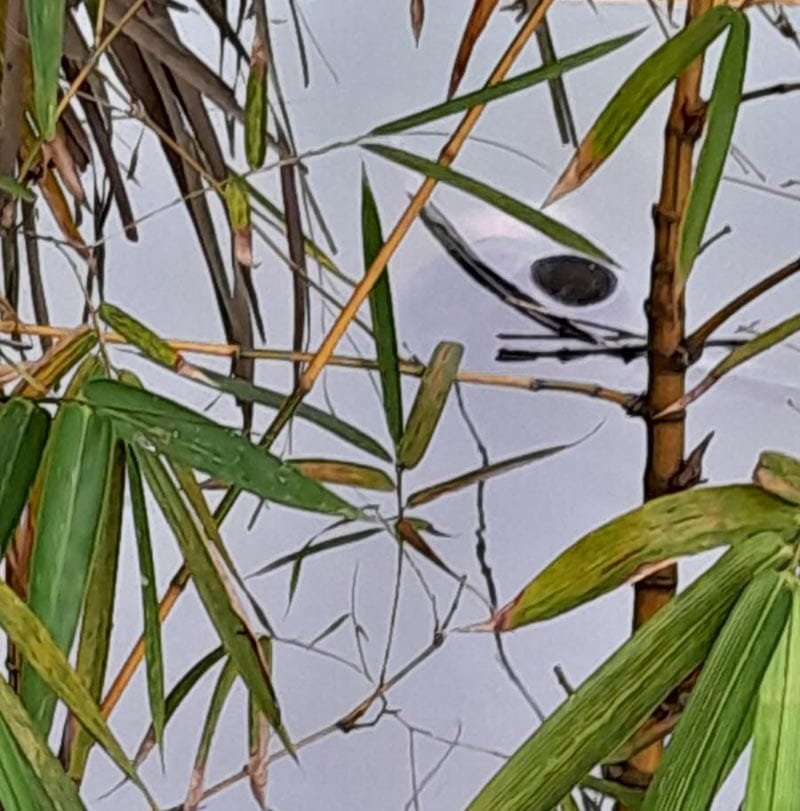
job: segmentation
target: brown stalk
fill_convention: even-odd
[[[684,462],[685,434],[685,415],[681,413],[658,419],[653,417],[683,395],[685,388],[686,353],[684,340],[685,324],[684,296],[675,296],[676,264],[680,223],[691,184],[693,151],[703,126],[704,108],[699,94],[704,59],[700,55],[677,79],[666,128],[661,193],[653,212],[655,227],[655,246],[651,272],[650,294],[646,306],[648,326],[648,382],[644,407],[647,436],[647,455],[644,476],[644,499],[648,500],[681,489],[680,483]],[[638,628],[670,600],[677,588],[677,566],[673,564],[658,571],[636,584],[632,627]],[[625,765],[620,782],[634,786],[651,777],[662,758],[663,742],[659,741],[633,756]],[[714,0],[689,0],[686,23],[710,9]]]

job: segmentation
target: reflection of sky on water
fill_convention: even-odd
[[[530,577],[576,537],[640,501],[641,426],[605,403],[557,394],[533,394],[464,386],[465,399],[492,459],[576,439],[604,420],[602,429],[579,447],[487,485],[487,541],[501,600],[509,600]],[[275,38],[301,150],[342,138],[441,99],[467,2],[429,2],[420,49],[413,49],[405,3],[342,2],[303,4],[304,12],[341,78],[336,86],[314,56],[312,88],[303,92],[289,25],[275,27]],[[390,265],[400,334],[410,352],[424,359],[443,337],[466,343],[464,368],[604,382],[628,390],[642,389],[644,366],[610,361],[501,365],[494,362],[498,332],[528,330],[530,322],[481,292],[447,259],[421,226],[415,225]],[[652,238],[650,206],[657,193],[666,95],[618,152],[583,189],[553,206],[550,212],[605,247],[623,267],[613,299],[590,309],[590,317],[641,330]],[[490,638],[457,635],[391,694],[391,706],[403,708],[403,718],[448,738],[462,725],[462,741],[510,753],[535,726],[535,719],[498,667]],[[284,759],[270,770],[269,803],[281,811],[402,808],[411,792],[407,731],[388,717],[377,729],[328,738],[303,751],[299,768]],[[130,308],[163,334],[210,340],[222,338],[200,258],[178,208],[145,222],[140,247],[111,242],[107,297]],[[760,449],[774,446],[800,454],[799,416],[786,406],[787,384],[799,383],[795,352],[781,347],[719,385],[692,409],[688,442],[697,443],[712,427],[717,432],[708,454],[706,475],[713,482],[747,479]],[[393,544],[385,537],[306,562],[292,611],[286,613],[287,570],[250,582],[283,635],[310,639],[349,607],[353,568],[358,565],[357,613],[370,634],[369,663],[377,670],[387,625],[395,556]],[[690,284],[690,324],[697,324],[733,295],[794,256],[794,204],[728,184],[711,218],[711,232],[729,222],[734,232],[704,255]],[[511,635],[507,647],[519,674],[548,711],[564,698],[551,672],[557,662],[577,684],[628,634],[630,596],[624,589],[563,617]],[[467,144],[457,166],[534,205],[541,202],[568,157],[557,141],[545,86],[488,109],[475,134],[530,153],[552,171],[478,141]],[[626,71],[660,42],[645,6],[603,7],[597,17],[583,4],[556,5],[551,20],[560,52],[570,52],[645,24],[649,31],[628,47],[565,79],[583,133]],[[349,669],[291,646],[277,645],[275,676],[287,723],[295,739],[335,720],[366,696],[369,685]],[[532,258],[561,250],[521,225],[452,190],[440,188],[433,198],[486,258],[502,266],[516,284],[533,293],[527,269]],[[362,154],[347,148],[312,160],[310,178],[339,245],[338,262],[352,278],[361,274],[357,194]],[[751,104],[742,112],[735,139],[774,184],[798,173],[794,134],[800,96]],[[277,508],[262,513],[252,533],[245,532],[254,502],[246,498],[225,530],[243,574],[301,545],[326,522]],[[143,773],[162,799],[177,803],[185,788],[212,678],[177,715],[167,736],[165,774],[152,756]],[[474,554],[475,492],[465,490],[418,511],[453,536],[434,543],[451,567],[481,584]],[[494,757],[459,747],[421,795],[422,809],[460,809],[499,765]],[[425,462],[408,476],[407,492],[478,465],[475,448],[452,401]],[[169,685],[214,642],[194,595],[187,595],[165,627]],[[329,370],[324,383],[339,413],[386,441],[379,404],[367,379],[357,371]],[[390,669],[398,668],[431,640],[429,600],[408,571]],[[262,244],[255,276],[273,345],[289,345],[288,276]],[[747,86],[759,86],[796,75],[797,53],[753,15],[756,61],[748,69]],[[419,178],[371,157],[367,164],[386,230],[393,224]],[[244,763],[242,690],[235,690],[212,754],[211,783]],[[132,539],[127,528],[115,666],[126,652],[140,623]],[[138,209],[142,213],[175,197],[157,150],[148,144],[143,154]],[[514,29],[509,14],[495,21],[476,51],[464,88],[484,77]],[[130,749],[144,729],[144,682],[140,675],[113,720]],[[746,310],[729,329],[758,319],[772,324],[798,296],[800,282],[793,280]],[[294,453],[351,457],[351,452],[314,429],[297,424],[293,432]],[[203,408],[212,401],[204,391],[143,365],[149,383]],[[163,585],[177,562],[174,544],[156,520],[159,580]],[[54,271],[64,321],[74,318],[80,302],[68,274]],[[420,776],[440,758],[446,747],[417,735],[414,740]],[[86,784],[90,800],[113,782],[107,762],[94,757]],[[206,806],[211,809],[247,808],[248,790],[243,782]],[[394,140],[405,149],[433,154],[442,137],[412,134]],[[441,608],[452,598],[453,581],[423,564]],[[291,370],[266,363],[257,372],[262,383],[287,389]],[[216,42],[187,15],[182,24],[214,63]],[[467,595],[458,614],[458,626],[485,618],[481,603]],[[133,791],[125,789],[92,808],[143,807]],[[352,637],[340,630],[326,646],[354,659]],[[355,327],[340,352],[373,351]],[[313,319],[314,344],[331,319],[316,312]],[[211,414],[234,421],[237,414],[228,404],[216,404]],[[536,65],[535,50],[528,49],[517,70]],[[274,172],[259,180],[277,200]],[[138,131],[130,126],[120,128],[132,144]],[[416,384],[404,382],[407,409]],[[347,288],[325,281],[341,300]],[[322,385],[311,400],[324,406]]]

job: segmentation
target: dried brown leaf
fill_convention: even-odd
[[[464,31],[454,63],[451,75],[447,98],[452,98],[456,91],[462,79],[476,42],[486,25],[489,18],[497,5],[498,0],[476,0]]]

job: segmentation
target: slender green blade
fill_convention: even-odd
[[[455,171],[441,164],[396,148],[371,143],[364,144],[363,148],[386,159],[419,172],[435,180],[457,188],[487,203],[531,227],[558,243],[588,256],[613,264],[613,259],[588,239],[574,230],[536,209],[476,179]]]
[[[642,28],[630,33],[607,40],[499,83],[459,96],[441,104],[436,105],[381,125],[372,130],[370,134],[375,136],[392,134],[458,113],[512,94],[546,81],[559,77],[568,72],[602,57],[629,43],[640,35],[646,29]]]
[[[32,190],[16,181],[15,179],[4,175],[0,175],[0,190],[4,192],[13,198],[22,200],[28,203],[34,203],[36,199],[36,195]]]
[[[764,571],[757,575],[743,592],[720,632],[648,791],[642,811],[707,811],[724,778],[723,771],[743,720],[749,711],[774,650],[785,628],[792,600],[786,576],[776,571]]]
[[[65,0],[26,0],[27,17],[34,85],[34,104],[40,137],[45,141],[50,141],[55,133],[59,73],[62,51]]]
[[[357,517],[360,512],[339,497],[249,441],[240,434],[215,423],[203,416],[158,395],[116,381],[94,380],[85,386],[85,398],[99,413],[112,421],[116,432],[130,444],[159,452],[178,464],[196,469],[274,502],[306,510]]]
[[[521,591],[516,598],[498,612],[495,622],[497,630],[508,630],[558,615],[643,575],[657,565],[719,546],[755,543],[759,534],[769,530],[786,539],[793,538],[798,529],[798,513],[791,506],[752,485],[729,485],[692,490],[658,498],[588,533],[562,553]]]
[[[342,420],[327,412],[305,403],[301,403],[295,413],[295,417],[309,422],[356,447],[376,457],[388,462],[393,458],[378,442],[355,426]],[[201,375],[208,380],[198,382],[205,382],[244,401],[256,403],[274,409],[280,409],[288,395],[235,378],[229,378],[207,369],[200,368]]]
[[[98,314],[102,320],[134,346],[138,348],[149,358],[160,364],[172,369],[176,369],[180,362],[180,355],[163,339],[142,323],[115,305],[105,302],[98,309]]]
[[[69,401],[60,407],[53,424],[47,448],[48,459],[44,475],[43,488],[37,516],[37,530],[31,558],[28,603],[63,652],[68,652],[72,645],[83,605],[90,565],[97,541],[103,530],[102,520],[113,451],[111,424],[92,413],[91,408]],[[55,696],[36,673],[23,666],[22,699],[39,731],[45,735],[49,731],[55,706]]]
[[[789,565],[793,550],[775,538],[772,546],[756,543],[744,544],[727,552],[716,564],[654,616],[584,682],[510,758],[470,804],[469,811],[550,811],[604,756],[623,743],[647,718],[655,706],[704,659],[735,598],[758,570]]]
[[[800,750],[800,593],[794,583],[790,618],[781,641],[774,652],[759,692],[744,811],[791,811],[800,796],[800,771],[797,767],[797,757]]]
[[[693,20],[681,31],[669,39],[641,63],[628,77],[597,119],[548,197],[548,202],[552,202],[577,188],[610,156],[662,91],[730,25],[737,12],[726,6],[716,6]]]
[[[6,809],[18,808],[25,811],[32,811],[36,806],[22,804],[35,799],[46,801],[46,805],[37,806],[55,811],[85,811],[75,784],[64,772],[58,760],[49,749],[46,742],[35,727],[16,694],[4,679],[0,679],[0,716],[3,728],[0,734],[0,752],[3,756],[2,772],[16,781],[16,788],[10,799],[0,787],[0,799]],[[22,783],[25,778],[32,781],[29,785]],[[11,747],[14,754],[7,758]],[[4,788],[9,790],[10,779]],[[20,762],[20,757],[24,757],[24,763]]]
[[[706,136],[701,150],[680,229],[677,267],[676,294],[685,286],[699,251],[730,147],[741,98],[749,43],[749,23],[745,14],[736,14],[731,19],[726,43],[719,64],[707,114]]]
[[[463,345],[451,342],[440,342],[435,349],[422,377],[421,382],[398,449],[398,462],[404,469],[411,469],[419,463],[424,455],[432,438],[444,409],[450,391],[456,379],[463,352]]]
[[[223,708],[238,675],[238,671],[232,659],[228,659],[225,664],[218,678],[214,688],[204,722],[190,779],[189,787],[183,806],[183,811],[195,811],[201,802],[205,784],[205,773],[211,746]]]
[[[159,603],[156,585],[156,578],[148,516],[140,470],[135,455],[126,447],[126,460],[139,568],[143,614],[147,689],[152,722],[153,737],[156,744],[163,746],[163,735],[167,717],[164,693],[164,671]]]
[[[15,742],[11,732],[0,716],[0,802],[5,811],[28,811],[32,808],[47,808],[49,802],[43,785],[33,772],[31,767]]]
[[[97,343],[97,334],[84,325],[52,346],[34,365],[28,368],[27,373],[14,390],[14,395],[35,399],[42,399],[76,363],[82,360]]]
[[[224,646],[258,704],[287,748],[291,750],[292,745],[283,726],[276,696],[261,648],[238,605],[211,545],[195,518],[188,509],[175,485],[158,459],[149,453],[134,447],[134,453],[153,493],[179,545],[201,600]]]
[[[460,475],[424,488],[415,492],[408,497],[407,507],[413,507],[428,503],[442,496],[500,475],[523,466],[542,460],[571,447],[576,443],[569,443],[540,449],[476,468]]]
[[[264,163],[267,145],[267,117],[268,113],[267,96],[267,81],[268,63],[267,44],[261,32],[257,30],[252,43],[250,69],[247,82],[244,112],[244,133],[245,153],[249,167],[253,170],[260,169]]]
[[[375,339],[385,415],[389,432],[397,447],[401,439],[403,427],[402,392],[401,387],[396,332],[389,272],[388,266],[381,274],[368,296]],[[361,211],[363,252],[365,269],[371,267],[384,242],[377,205],[369,183],[366,168],[362,166],[362,196]]]
[[[0,583],[0,624],[23,656],[26,668],[23,674],[23,695],[26,679],[35,674],[47,688],[57,695],[125,775],[140,789],[152,807],[155,806],[131,763],[107,725],[100,709],[77,674],[70,666],[65,655],[42,622],[6,583]],[[31,721],[38,729],[37,714],[28,711]]]
[[[681,398],[669,406],[657,416],[662,417],[686,408],[690,404],[695,401],[707,391],[724,376],[739,366],[790,337],[800,329],[800,314],[790,317],[734,349],[726,356],[695,386]]]
[[[13,532],[18,523],[37,472],[47,437],[50,421],[48,413],[27,399],[15,398],[5,404],[0,412],[0,447],[2,451],[0,458],[0,559],[4,556]]]
[[[178,681],[165,698],[164,727],[168,723],[183,701],[206,673],[219,661],[225,656],[225,650],[224,646],[219,646],[208,653],[195,663]],[[155,729],[152,723],[140,744],[133,762],[138,766],[142,764],[157,742]]]
[[[110,478],[101,527],[92,558],[84,605],[77,659],[76,671],[94,701],[99,704],[101,700],[109,653],[115,600],[124,499],[125,467],[124,446],[117,442],[111,464]],[[90,750],[95,740],[78,725],[73,717],[67,723],[64,748],[69,754],[69,776],[78,783],[81,782]]]

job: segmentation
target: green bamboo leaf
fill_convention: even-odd
[[[212,741],[215,734],[220,716],[238,674],[236,666],[232,659],[228,659],[225,664],[216,682],[205,718],[191,775],[189,787],[186,798],[182,807],[186,811],[196,811],[201,801],[205,785],[205,772]]]
[[[267,145],[267,117],[268,113],[267,96],[267,79],[268,65],[267,44],[257,30],[253,39],[249,74],[246,89],[246,97],[244,111],[244,130],[245,152],[249,167],[253,170],[260,169],[264,163]]]
[[[534,462],[542,460],[572,447],[578,443],[569,443],[540,449],[513,457],[494,463],[476,468],[458,476],[421,489],[410,495],[407,501],[407,507],[413,507],[428,503],[442,496],[489,479]]]
[[[132,445],[157,451],[178,464],[206,472],[211,476],[280,504],[312,511],[338,514],[349,518],[358,517],[360,512],[336,495],[301,474],[266,451],[254,445],[238,433],[217,424],[203,416],[167,399],[120,382],[94,379],[85,386],[85,398],[99,414],[111,420],[117,433]]]
[[[670,38],[638,66],[628,77],[600,115],[578,148],[570,163],[548,196],[546,203],[550,203],[579,187],[612,154],[635,124],[666,87],[729,26],[737,12],[726,6],[716,6],[693,20],[681,31]]]
[[[178,368],[181,362],[180,354],[175,350],[163,339],[139,321],[111,303],[103,302],[98,311],[99,317],[115,331],[123,337],[131,344],[141,350],[144,355],[158,363],[174,370]]]
[[[45,792],[45,787],[35,774],[14,740],[11,732],[0,716],[0,802],[5,811],[28,811],[33,808],[47,808],[50,800]],[[53,754],[48,751],[51,758]]]
[[[724,376],[739,366],[790,337],[800,329],[800,314],[786,319],[778,324],[735,348],[726,356],[695,386],[681,398],[670,405],[656,416],[660,418],[684,409],[710,389],[717,382]]]
[[[253,262],[252,245],[251,206],[246,184],[243,179],[234,173],[230,173],[224,187],[224,197],[233,235],[233,244],[236,261],[247,267],[251,267]]]
[[[800,461],[782,453],[767,451],[761,453],[758,463],[753,475],[753,480],[758,486],[789,503],[800,506]]]
[[[404,469],[411,469],[420,462],[434,434],[452,386],[456,379],[463,352],[463,345],[451,342],[440,342],[435,349],[422,377],[421,382],[398,449],[398,462]]]
[[[754,543],[754,536],[768,530],[788,540],[798,532],[798,513],[789,505],[752,485],[729,485],[692,490],[658,498],[588,533],[560,555],[520,592],[515,599],[499,611],[490,624],[500,630],[508,630],[558,615],[628,582],[669,561],[722,545],[740,545]],[[581,578],[574,577],[579,570]]]
[[[645,794],[644,790],[639,790],[627,787],[618,782],[597,778],[590,775],[584,778],[581,782],[582,787],[591,789],[599,792],[627,808],[636,811],[641,808]]]
[[[389,160],[417,171],[435,180],[457,188],[487,203],[531,227],[558,243],[576,251],[611,264],[615,264],[612,258],[584,236],[538,210],[482,182],[453,170],[441,164],[413,154],[391,147],[372,143],[361,145],[365,149]]]
[[[100,709],[87,690],[81,679],[69,664],[65,655],[37,615],[4,583],[0,583],[0,624],[23,657],[26,668],[23,672],[23,697],[25,693],[25,683],[34,673],[47,688],[56,694],[126,776],[133,781],[154,809],[155,804],[139,778],[134,767],[123,751],[121,746],[108,727]],[[37,717],[42,714],[32,713],[28,710],[31,722],[38,729]]]
[[[710,213],[730,148],[732,136],[740,104],[749,43],[749,22],[744,14],[738,13],[731,18],[727,39],[719,64],[707,114],[706,135],[700,154],[680,227],[676,281],[676,294],[682,290],[686,283],[701,245]]]
[[[63,29],[65,9],[65,0],[28,0],[25,4],[27,12],[28,32],[31,49],[31,61],[34,85],[34,105],[39,134],[43,141],[49,141],[54,137],[55,131],[59,72],[62,53]]]
[[[320,409],[302,402],[295,412],[295,417],[309,422],[356,447],[389,463],[393,458],[379,443],[356,427]],[[280,409],[288,395],[235,378],[230,378],[204,368],[198,369],[205,380],[199,380],[245,401],[260,404],[273,409]]]
[[[366,529],[345,534],[321,541],[314,544],[310,541],[294,552],[287,554],[252,572],[248,577],[255,577],[268,573],[291,563],[297,566],[307,557],[364,540],[383,532],[383,527]]]
[[[383,405],[389,432],[396,447],[402,438],[403,424],[402,391],[401,387],[396,333],[389,270],[387,266],[368,296],[369,301],[383,397]],[[378,209],[368,179],[366,169],[362,164],[362,190],[361,213],[364,266],[369,269],[384,243]]]
[[[646,29],[642,28],[630,33],[607,40],[559,59],[555,61],[493,85],[488,86],[381,125],[372,130],[370,134],[376,136],[393,134],[437,120],[507,96],[540,83],[559,77],[568,72],[602,57],[633,41]]]
[[[4,175],[0,175],[0,191],[4,192],[13,198],[18,199],[30,203],[34,203],[36,199],[36,195],[32,190],[16,181],[15,179]]]
[[[61,405],[54,420],[47,448],[48,460],[44,474],[42,495],[38,510],[36,538],[31,557],[28,603],[63,652],[68,652],[71,648],[83,604],[90,565],[97,541],[103,530],[102,520],[108,485],[114,443],[109,423],[93,414],[91,409],[72,401]],[[22,699],[38,729],[45,736],[49,731],[55,706],[55,695],[36,673],[23,666]]]
[[[720,632],[648,791],[642,811],[707,811],[722,782],[723,770],[743,719],[757,694],[762,678],[786,625],[792,599],[786,575],[773,571],[764,571],[755,577],[742,594]]]
[[[126,460],[139,568],[143,615],[147,689],[152,722],[153,740],[161,748],[163,744],[163,735],[168,715],[164,695],[164,672],[159,603],[156,585],[156,576],[146,503],[140,470],[135,455],[126,447]]]
[[[744,811],[791,811],[800,795],[800,773],[797,768],[797,754],[800,749],[800,595],[794,582],[792,606],[789,622],[779,644],[774,652],[759,691]]]
[[[84,358],[78,366],[67,387],[64,393],[64,400],[79,399],[83,391],[83,387],[89,379],[106,377],[106,372],[103,360],[96,354],[92,354]]]
[[[394,491],[395,485],[391,478],[382,470],[371,466],[348,462],[344,462],[332,460],[307,458],[309,459],[290,459],[286,462],[305,476],[316,481],[388,492]]]
[[[27,399],[14,398],[3,406],[0,412],[0,447],[2,451],[0,458],[0,558],[4,557],[13,532],[18,523],[36,475],[47,437],[50,420],[48,413]]]
[[[576,801],[569,793],[561,802],[559,805],[559,811],[580,811],[580,807],[578,805]]]
[[[28,368],[27,373],[14,390],[13,395],[34,399],[42,399],[76,363],[82,360],[97,343],[97,334],[84,326],[77,329],[54,345],[32,366]]]
[[[85,811],[75,784],[64,772],[58,760],[51,752],[46,742],[34,726],[15,692],[4,679],[0,679],[0,714],[4,734],[0,734],[0,750],[3,754],[2,773],[7,774],[14,769],[17,786],[12,797],[7,799],[4,791],[0,791],[3,806],[10,811],[14,807],[29,810],[37,806],[22,805],[35,797],[46,802],[38,807],[58,811]],[[6,753],[12,744],[19,753],[14,761],[6,759]],[[31,779],[31,784],[21,784],[24,778]],[[19,762],[19,754],[25,759],[24,765]]]
[[[85,598],[77,658],[76,671],[94,701],[100,704],[106,674],[115,604],[117,573],[124,501],[125,465],[125,452],[122,443],[117,443],[114,451],[101,527],[92,558]],[[69,754],[68,775],[80,785],[89,753],[94,741],[90,735],[78,725],[74,717],[70,717],[65,728],[64,751]]]
[[[792,549],[772,534],[773,543],[747,543],[731,549],[703,575],[649,620],[578,688],[509,759],[469,805],[469,811],[550,811],[604,756],[620,745],[639,727],[666,695],[703,661],[734,600],[758,570],[788,566],[792,558]]]
[[[225,577],[221,566],[195,517],[190,512],[160,461],[150,453],[134,448],[137,460],[159,505],[177,540],[202,602],[224,646],[258,704],[286,747],[291,751],[292,745],[282,724],[280,712],[266,663],[259,643],[249,626]]]
[[[219,661],[225,656],[225,650],[224,646],[219,646],[208,653],[199,660],[183,675],[169,692],[166,697],[164,711],[164,727],[169,722],[183,701],[206,673]],[[157,742],[156,732],[152,723],[140,744],[133,762],[138,767],[143,763]]]

